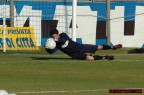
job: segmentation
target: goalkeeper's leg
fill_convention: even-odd
[[[100,60],[114,60],[114,56],[108,56],[110,55],[102,56],[96,55],[90,56],[92,55],[87,55],[86,58],[87,61]]]
[[[105,56],[94,55],[93,58],[94,56],[94,60],[114,60],[114,56],[107,55]]]
[[[98,46],[98,50],[106,50],[113,49],[113,50],[122,48],[122,45],[120,44],[118,44],[114,46],[106,45],[100,45]]]

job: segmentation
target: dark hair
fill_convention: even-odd
[[[59,34],[59,31],[56,29],[52,29],[50,32],[51,37],[53,34]]]

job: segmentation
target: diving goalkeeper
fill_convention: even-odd
[[[54,29],[50,31],[50,35],[55,39],[56,44],[56,48],[54,49],[49,49],[45,48],[48,53],[51,54],[52,54],[58,50],[60,50],[64,53],[70,56],[71,58],[81,60],[86,60],[90,61],[97,60],[113,60],[114,58],[115,57],[110,55],[103,56],[88,54],[89,53],[94,53],[98,50],[107,50],[111,49],[116,50],[114,49],[122,48],[122,45],[120,44],[114,46],[104,45],[96,45],[84,44],[80,44],[71,40],[66,33],[60,33],[59,35],[59,31],[56,29]]]

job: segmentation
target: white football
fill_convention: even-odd
[[[48,38],[45,44],[45,48],[48,49],[54,49],[56,47],[56,43],[54,39],[52,38]]]
[[[7,94],[9,93],[4,90],[0,90],[0,95],[9,95]]]

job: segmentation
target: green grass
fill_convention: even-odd
[[[61,53],[59,54],[49,55],[43,54],[23,54],[19,53],[13,54],[0,54],[0,89],[3,89],[11,93],[17,92],[17,95],[111,95],[113,94],[109,94],[108,90],[111,89],[115,89],[138,88],[144,88],[144,54],[135,54],[131,55],[127,54],[128,49],[120,49],[122,50],[108,51],[99,51],[95,54],[105,55],[108,54],[113,55],[115,56],[115,60],[111,61],[106,61],[102,60],[89,62],[90,61],[78,60],[74,60],[70,59],[67,55]],[[49,91],[44,93],[40,92],[41,91]],[[57,92],[48,92],[50,91],[59,91]],[[68,91],[66,92],[59,92],[61,91]],[[27,93],[20,93],[22,92],[29,92]],[[80,91],[82,90],[88,90],[86,91]],[[125,94],[127,95],[131,95],[132,94]],[[31,92],[36,92],[34,93],[29,93]]]

